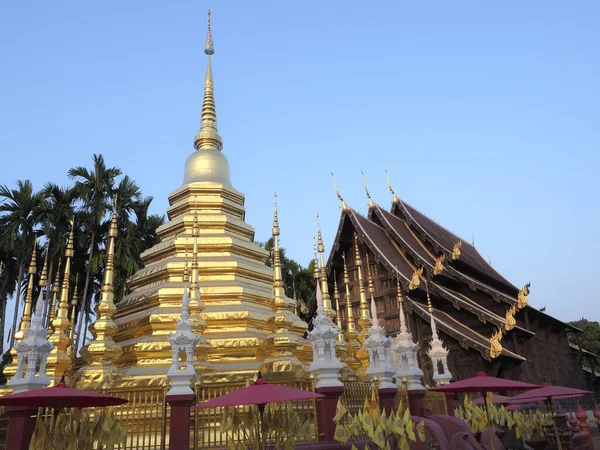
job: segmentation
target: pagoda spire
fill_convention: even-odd
[[[332,319],[335,317],[336,313],[332,308],[331,299],[329,292],[325,263],[324,256],[324,250],[325,252],[320,226],[318,213],[316,219],[317,220],[318,234],[318,248],[320,263],[320,277],[321,291],[323,298],[323,303],[325,314],[328,317]]]
[[[49,302],[49,307],[48,316],[46,319],[47,323],[47,327],[51,333],[53,327],[52,323],[56,314],[56,308],[58,300],[58,295],[60,291],[60,269],[62,262],[62,258],[59,258],[54,281],[52,284],[51,290],[52,296]],[[47,295],[50,296],[50,289],[47,290]]]
[[[100,298],[96,311],[97,317],[91,328],[93,339],[80,351],[87,364],[79,370],[78,377],[81,386],[85,387],[93,383],[101,386],[106,382],[110,384],[120,375],[114,363],[116,358],[120,356],[122,350],[120,346],[115,343],[113,337],[117,330],[117,326],[114,321],[114,316],[116,309],[114,302],[114,267],[115,244],[117,233],[117,205],[118,199],[116,195],[113,202],[113,211],[109,229],[106,257],[107,257]]]
[[[366,293],[364,280],[362,272],[362,262],[359,249],[358,236],[355,232],[354,237],[355,263],[357,268],[357,279],[359,290],[359,301],[360,315],[358,322],[360,328],[360,332],[358,335],[358,340],[361,346],[360,350],[357,352],[357,356],[362,365],[359,372],[359,375],[364,375],[369,364],[369,356],[367,348],[365,346],[365,342],[369,335],[369,330],[372,325],[371,318],[369,314],[369,306]]]
[[[289,330],[292,329],[295,316],[296,302],[286,296],[284,286],[280,254],[279,241],[280,231],[277,206],[277,195],[275,192],[272,235],[273,239],[273,287],[271,305],[273,315],[270,319],[269,325],[271,333],[266,340],[267,356],[260,370],[272,377],[288,376],[292,374],[301,374],[304,370],[303,366],[295,354],[298,347],[299,341]]]
[[[202,149],[211,149],[221,151],[223,144],[222,138],[219,136],[217,128],[217,119],[211,63],[211,57],[214,53],[214,47],[212,38],[211,27],[210,10],[208,13],[208,27],[205,47],[204,51],[207,56],[207,68],[204,86],[204,98],[202,107],[201,122],[200,130],[194,140],[194,146],[197,150]]]
[[[340,297],[338,287],[336,275],[334,270],[334,297],[336,312],[336,319],[338,331],[336,338],[337,340],[336,354],[341,361],[346,362],[348,358],[347,344],[346,340],[344,336],[342,325],[341,313],[339,301]]]
[[[448,383],[452,377],[448,367],[447,357],[449,352],[445,347],[439,337],[435,323],[434,315],[428,288],[428,282],[426,278],[425,282],[427,298],[428,310],[431,320],[432,339],[430,343],[430,348],[427,353],[432,363],[433,371],[432,378],[435,383],[441,385]]]
[[[17,342],[23,340],[25,329],[29,328],[31,321],[32,302],[33,296],[34,279],[37,271],[37,263],[36,259],[37,245],[37,239],[35,237],[33,249],[28,270],[29,277],[27,290],[26,292],[24,308],[19,326],[19,330],[15,333],[15,339]]]
[[[68,331],[69,341],[70,341],[69,345],[69,349],[73,351],[74,341],[74,335],[76,324],[76,311],[79,300],[78,289],[79,278],[79,274],[77,273],[75,281],[75,284],[70,306],[70,312],[69,316],[70,322]]]
[[[346,329],[346,338],[348,343],[347,352],[348,353],[347,364],[351,369],[355,371],[361,367],[361,362],[356,358],[356,354],[360,349],[361,346],[357,339],[357,331],[353,316],[352,302],[349,284],[350,284],[345,255],[346,254],[342,253],[344,272],[345,296],[347,312]]]
[[[68,350],[69,344],[68,328],[70,324],[68,315],[69,311],[69,297],[71,266],[71,259],[74,255],[74,221],[71,219],[71,228],[65,252],[65,264],[62,283],[58,305],[55,316],[52,320],[52,331],[49,336],[48,340],[54,346],[48,358],[47,369],[49,375],[54,385],[58,383],[62,376],[66,374],[72,361],[71,356]],[[58,287],[58,278],[55,283]]]
[[[314,249],[314,259],[313,276],[315,280],[316,285],[317,284],[319,283],[320,275],[319,265],[317,253],[317,243],[316,238],[317,237],[313,236],[313,241],[314,241],[313,245]]]
[[[199,232],[199,227],[197,211],[194,211],[194,219],[192,231],[193,239],[193,248],[191,266],[191,281],[189,287],[189,306],[191,310],[196,333],[202,333],[206,328],[206,321],[201,317],[201,313],[204,308],[202,303],[199,282],[198,242]],[[205,343],[203,339],[201,339],[199,348],[201,348]],[[187,267],[187,247],[186,249],[186,269]]]

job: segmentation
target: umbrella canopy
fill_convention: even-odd
[[[262,405],[268,403],[311,399],[324,397],[324,395],[300,389],[271,384],[267,382],[259,376],[254,384],[230,393],[210,400],[196,406],[202,408],[227,407],[231,406],[254,405]]]
[[[511,397],[504,396],[497,394],[494,393],[493,396],[492,403],[495,404],[507,404],[511,401]],[[485,397],[480,397],[480,398],[475,399],[474,404],[479,405],[484,405],[486,400]]]
[[[503,391],[526,390],[538,388],[540,387],[537,385],[489,376],[483,372],[478,372],[477,376],[463,380],[433,388],[432,391],[453,392],[494,392]]]
[[[38,389],[0,397],[0,406],[18,406],[41,407],[66,408],[101,407],[118,405],[123,404],[128,402],[128,400],[95,392],[75,389],[67,387],[62,380],[58,385],[54,387]]]
[[[542,387],[528,391],[511,398],[510,403],[512,404],[555,399],[562,399],[580,397],[588,394],[592,394],[594,392],[577,389],[552,385],[548,383],[543,383]]]

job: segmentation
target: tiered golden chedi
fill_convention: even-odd
[[[232,187],[228,160],[222,152],[222,140],[218,133],[210,56],[214,53],[209,23],[205,52],[208,56],[200,130],[194,141],[195,150],[186,160],[183,185],[169,196],[168,222],[157,230],[159,242],[140,256],[145,266],[127,281],[131,291],[117,306],[115,342],[123,349],[115,363],[120,373],[114,385],[140,387],[163,383],[171,361],[170,345],[167,339],[179,317],[188,257],[192,257],[191,278],[196,281],[197,291],[191,294],[190,311],[204,342],[196,348],[197,372],[202,379],[216,382],[246,379],[260,369],[270,372],[286,372],[291,379],[297,377],[311,358],[310,348],[302,337],[307,325],[295,315],[293,302],[282,292],[280,267],[274,280],[273,269],[267,266],[268,252],[254,242],[254,229],[245,222],[244,195]]]

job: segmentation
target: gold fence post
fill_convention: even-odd
[[[161,450],[166,450],[166,434],[167,412],[167,402],[166,400],[168,384],[166,377],[163,382],[163,386],[162,419],[163,417],[161,428]]]

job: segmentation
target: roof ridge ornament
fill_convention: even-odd
[[[395,193],[391,185],[391,184],[388,172],[389,171],[385,170],[388,187],[390,191],[390,192],[393,196],[393,203],[398,203],[401,201]]]
[[[334,174],[331,172],[332,177],[335,191],[338,198],[341,202],[343,211],[346,211],[350,209],[346,204],[339,191],[337,186]]]
[[[530,294],[530,289],[529,289],[531,284],[529,281],[518,293],[518,302],[517,304],[519,309],[521,309],[525,307],[528,303],[528,299],[525,297]]]
[[[452,260],[455,260],[459,258],[461,254],[460,248],[462,247],[462,240],[460,240],[453,246],[452,255]]]
[[[417,288],[420,284],[420,279],[423,273],[424,268],[422,267],[420,268],[415,270],[412,276],[411,280],[409,284],[409,290],[413,290]]]
[[[372,208],[374,205],[374,203],[370,195],[367,185],[365,176],[363,171],[361,169],[361,172],[363,183],[367,198],[368,198],[369,202],[369,208]]]
[[[443,252],[439,257],[435,259],[435,264],[433,273],[436,275],[440,274],[445,268],[443,264],[446,256]]]

